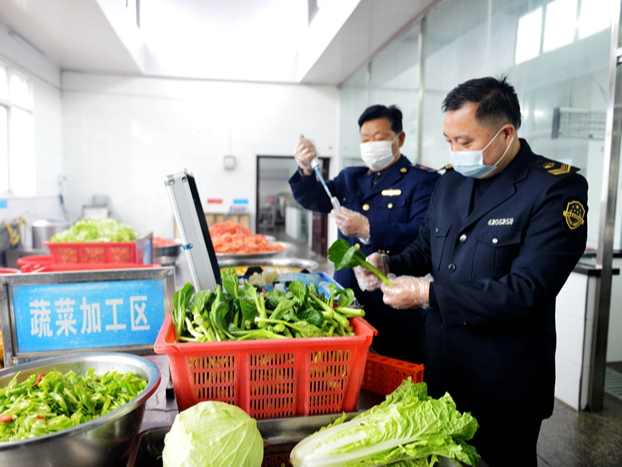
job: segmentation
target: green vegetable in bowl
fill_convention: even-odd
[[[115,219],[86,218],[76,222],[73,226],[66,230],[51,237],[49,242],[66,243],[105,242],[133,242],[138,238],[138,234],[133,228],[126,225]]]
[[[373,265],[366,261],[366,255],[355,246],[351,246],[345,239],[337,239],[330,247],[328,251],[328,257],[335,265],[336,270],[360,266],[372,272],[383,282],[387,285],[391,286],[392,284],[386,276]]]
[[[113,411],[134,399],[148,386],[146,380],[130,372],[122,374],[113,370],[97,376],[91,368],[83,376],[71,371],[64,374],[55,370],[45,374],[31,375],[22,382],[18,383],[19,372],[5,387],[0,388],[0,442],[20,440],[50,434],[73,427],[104,415]]]
[[[294,467],[345,467],[349,466],[366,467],[385,465],[400,465],[418,467],[436,466],[441,456],[452,465],[459,466],[459,461],[473,466],[481,459],[474,448],[465,442],[472,438],[479,426],[475,418],[468,413],[460,413],[450,395],[446,393],[442,398],[436,399],[427,396],[427,387],[425,383],[413,383],[409,377],[380,404],[346,422],[345,415],[333,423],[299,442],[291,452],[290,458]]]
[[[177,415],[171,428],[164,440],[165,445],[162,453],[163,467],[172,467],[199,466],[204,467],[261,467],[263,460],[263,439],[257,427],[256,421],[239,408],[219,401],[203,401],[189,408]]]

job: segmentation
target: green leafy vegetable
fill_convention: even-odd
[[[437,464],[440,455],[473,466],[481,459],[475,449],[465,442],[473,437],[478,427],[477,421],[470,413],[459,413],[449,393],[438,399],[428,397],[425,383],[414,383],[410,378],[404,382],[380,404],[346,422],[345,416],[303,440],[292,450],[290,457],[294,467],[368,467],[381,465],[430,466]]]
[[[357,266],[360,266],[374,273],[379,279],[387,285],[391,286],[392,284],[386,276],[373,265],[366,261],[366,257],[364,253],[354,246],[351,246],[345,239],[337,239],[330,247],[328,251],[328,257],[335,265],[335,269],[338,270],[346,268],[353,268]]]
[[[354,295],[352,289],[341,289],[331,284],[329,297],[319,292],[314,284],[306,285],[299,281],[292,281],[287,292],[277,290],[259,291],[247,281],[240,282],[233,268],[222,270],[223,287],[218,286],[212,291],[201,291],[195,293],[192,285],[188,283],[174,294],[172,315],[177,340],[181,342],[212,342],[228,340],[275,339],[298,337],[327,337],[353,335],[349,320],[352,316],[364,316],[364,310],[352,306],[354,301]]]
[[[94,242],[131,242],[136,240],[138,236],[137,232],[133,228],[126,225],[115,219],[86,218],[76,222],[73,226],[66,230],[51,237],[49,242],[71,243]]]
[[[130,372],[123,374],[112,371],[99,375],[94,375],[94,370],[90,369],[83,375],[78,375],[72,371],[64,374],[54,370],[46,374],[31,375],[19,384],[17,374],[6,387],[0,388],[0,442],[21,440],[49,434],[73,427],[109,413],[134,399],[147,385],[146,380]]]
[[[203,401],[185,410],[177,415],[171,428],[164,440],[165,445],[162,453],[163,467],[201,466],[206,467],[238,466],[243,467],[261,467],[263,460],[263,439],[257,427],[256,421],[239,408],[219,401]]]

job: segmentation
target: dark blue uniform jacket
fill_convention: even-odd
[[[431,272],[434,278],[430,292],[430,308],[427,313],[425,347],[425,377],[432,395],[437,397],[447,391],[455,398],[458,407],[484,419],[510,413],[520,413],[545,418],[551,415],[553,409],[555,372],[554,363],[556,341],[555,324],[555,298],[585,250],[587,231],[587,181],[573,167],[535,155],[525,141],[520,139],[521,149],[515,158],[502,173],[498,175],[470,212],[470,202],[476,181],[449,170],[439,181],[424,223],[415,242],[400,255],[390,258],[390,268],[395,274],[421,276]]]
[[[370,245],[364,245],[356,238],[344,236],[339,231],[339,237],[345,239],[352,245],[359,243],[361,251],[368,255],[374,252],[389,254],[399,253],[415,239],[425,215],[433,191],[439,176],[434,170],[412,164],[402,155],[397,162],[385,170],[375,185],[367,167],[354,167],[343,169],[335,179],[326,181],[331,193],[338,198],[342,206],[365,215],[369,219],[371,239]],[[351,269],[335,271],[334,279],[343,286],[354,290],[357,298],[366,310],[366,317],[380,332],[372,345],[382,354],[412,361],[409,355],[412,339],[411,332],[423,330],[423,316],[417,311],[397,311],[383,304],[381,292],[361,292]],[[315,175],[303,176],[297,171],[289,180],[295,200],[306,209],[327,213],[333,209],[330,200]]]

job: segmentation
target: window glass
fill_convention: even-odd
[[[3,66],[0,63],[0,99],[3,100],[8,100],[9,96],[8,87],[8,75],[7,68]]]
[[[31,109],[32,105],[31,104],[30,83],[28,79],[14,72],[10,73],[9,93],[9,97],[11,102],[16,105],[26,109]]]
[[[441,104],[446,94],[457,84],[476,77],[507,75],[510,82],[517,90],[524,121],[517,135],[526,140],[535,153],[579,167],[590,185],[588,224],[588,247],[597,247],[600,206],[599,194],[601,190],[603,174],[604,131],[602,115],[606,109],[609,68],[610,34],[609,27],[582,39],[573,33],[569,43],[570,34],[555,21],[550,19],[553,15],[566,15],[564,21],[570,22],[574,32],[577,22],[577,12],[587,18],[605,14],[611,7],[611,0],[605,5],[601,2],[556,0],[549,2],[542,0],[497,0],[482,2],[461,2],[455,0],[445,2],[428,16],[425,54],[425,75],[423,162],[434,167],[442,166],[449,158],[442,133],[443,119]],[[528,39],[521,32],[525,21],[531,24],[532,34],[537,35],[540,11],[544,11],[549,20],[544,29],[553,28],[561,35],[567,34],[563,40],[549,43],[546,54],[542,49],[544,45],[535,40],[529,46],[520,45],[520,41]],[[554,136],[553,127],[560,113],[555,109],[562,109],[562,116],[573,119],[565,128]],[[594,132],[577,131],[588,125],[594,125]],[[483,8],[467,8],[467,4],[478,4]],[[557,11],[562,7],[572,11],[570,13]],[[506,51],[516,50],[516,58]],[[518,52],[524,46],[529,52]],[[448,25],[461,25],[452,28]]]
[[[36,180],[35,163],[34,140],[33,136],[34,132],[33,115],[29,112],[15,107],[11,109],[11,118],[9,134],[9,165],[10,185],[12,193],[16,196],[34,196],[36,192],[34,180]]]
[[[379,104],[388,106],[395,105],[403,112],[403,123],[406,139],[401,151],[412,163],[417,161],[417,131],[419,76],[418,49],[419,45],[419,26],[411,30],[380,53],[373,60],[371,64],[370,99],[370,105]]]
[[[367,100],[366,80],[367,72],[365,67],[340,86],[340,116],[339,123],[340,127],[339,134],[339,149],[341,167],[363,165],[362,159],[360,158],[358,118],[368,105]]]
[[[560,48],[573,42],[576,30],[577,8],[577,0],[556,0],[549,3],[546,8],[546,15],[543,46],[543,52],[548,52]]]

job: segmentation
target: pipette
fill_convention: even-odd
[[[341,206],[337,198],[338,197],[333,196],[330,191],[321,173],[319,161],[317,156],[310,161],[311,168],[315,171],[317,176],[329,198],[333,207],[337,211],[341,211]],[[300,137],[301,141],[304,137],[301,133]]]

